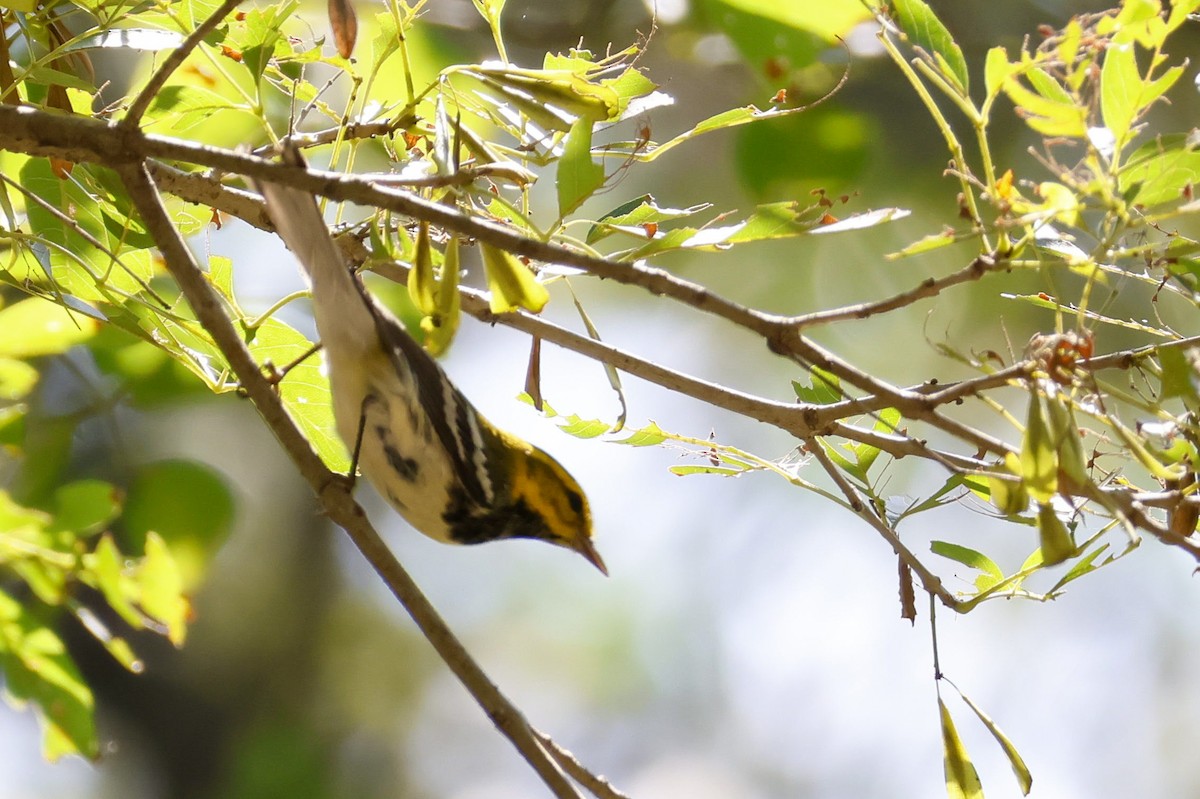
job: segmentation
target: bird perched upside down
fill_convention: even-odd
[[[433,358],[410,336],[396,318],[374,300],[338,252],[312,195],[271,182],[259,186],[276,230],[301,263],[311,282],[314,315],[328,367],[336,427],[363,475],[410,524],[429,537],[448,543],[474,544],[509,538],[532,538],[574,550],[607,575],[605,566],[593,543],[590,510],[582,489],[564,468],[544,451],[490,424],[458,390]],[[287,162],[303,167],[300,154],[290,150],[283,153]]]

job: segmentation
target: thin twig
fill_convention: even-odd
[[[978,256],[965,267],[943,278],[927,278],[914,288],[878,301],[862,303],[790,317],[789,322],[798,329],[802,329],[832,322],[862,319],[896,310],[912,304],[921,299],[935,297],[947,289],[957,285],[981,279],[986,274],[999,268],[1008,268],[990,256]]]
[[[577,781],[598,799],[631,799],[628,795],[618,790],[603,776],[595,775],[586,769],[570,751],[560,746],[548,736],[535,729],[534,733],[543,746],[560,765],[568,775]]]
[[[395,130],[394,123],[390,121],[352,123],[319,131],[304,133],[293,133],[287,138],[290,144],[302,150],[339,141],[367,139],[392,135]],[[257,155],[263,155],[271,151],[275,145],[265,145],[252,151]]]
[[[117,169],[143,219],[161,251],[167,265],[199,319],[227,359],[248,396],[320,500],[328,517],[343,528],[441,657],[500,730],[509,739],[558,799],[580,799],[577,791],[543,749],[522,714],[496,687],[464,648],[382,540],[350,492],[348,484],[328,470],[286,412],[274,388],[252,358],[215,292],[208,284],[182,238],[172,224],[144,165],[127,163]]]
[[[940,578],[925,566],[923,562],[910,550],[903,543],[893,529],[870,508],[829,457],[818,438],[806,439],[806,450],[811,453],[846,498],[852,511],[877,531],[892,548],[895,553],[918,577],[924,589],[932,595],[936,595],[947,607],[958,611],[962,603],[944,587]]]

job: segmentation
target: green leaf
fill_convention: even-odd
[[[630,154],[631,158],[644,162],[653,161],[670,150],[692,139],[704,134],[764,120],[779,118],[809,110],[804,106],[787,109],[770,108],[764,111],[753,105],[749,105],[744,107],[721,112],[703,120],[688,130],[661,144],[651,146],[641,151]]]
[[[620,112],[620,98],[612,88],[592,82],[586,74],[571,70],[522,69],[508,64],[487,63],[462,70],[463,74],[473,77],[487,86],[502,89],[504,99],[510,102],[526,99],[554,111],[562,112],[573,118],[589,118],[594,122],[614,120]]]
[[[912,42],[933,56],[941,74],[965,97],[969,88],[969,79],[967,67],[962,51],[952,38],[948,30],[923,0],[894,0],[893,5],[897,22]]]
[[[1132,152],[1118,175],[1118,186],[1123,195],[1129,196],[1134,204],[1147,208],[1183,199],[1187,187],[1200,182],[1200,153],[1186,134],[1171,134],[1158,137]]]
[[[131,202],[120,187],[114,188],[110,172],[84,164],[75,165],[68,180],[61,179],[52,171],[48,158],[30,158],[20,168],[19,179],[22,186],[36,195],[43,202],[28,202],[26,208],[30,230],[44,247],[45,255],[39,259],[37,273],[30,263],[11,262],[10,279],[48,286],[57,296],[69,295],[80,311],[90,305],[124,309],[134,312],[139,304],[147,301],[160,310],[163,302],[150,296],[146,284],[153,276],[153,261],[148,250],[130,249],[130,242],[149,242],[148,235],[126,211]],[[85,313],[94,317],[97,313],[93,308]]]
[[[85,564],[95,582],[95,586],[103,595],[109,606],[127,623],[134,629],[144,629],[145,619],[132,603],[137,593],[131,579],[125,573],[125,557],[119,550],[111,535],[106,534],[101,537],[94,551],[85,557]]]
[[[1034,499],[1043,503],[1048,502],[1057,491],[1057,481],[1058,463],[1057,452],[1043,413],[1040,395],[1033,390],[1030,394],[1030,401],[1027,422],[1020,455],[1021,475],[1025,487]]]
[[[1051,566],[1062,562],[1076,554],[1077,549],[1073,540],[1063,521],[1059,518],[1052,505],[1047,502],[1040,505],[1037,518],[1037,524],[1039,532],[1042,561],[1044,565]]]
[[[52,762],[64,755],[79,754],[90,759],[99,756],[99,746],[94,721],[94,702],[92,694],[58,635],[7,593],[0,592],[0,669],[4,673],[7,692],[17,700],[31,701],[36,705],[43,732],[43,753]]]
[[[446,245],[440,269],[433,290],[433,310],[421,319],[420,326],[425,335],[423,343],[425,349],[436,356],[446,351],[452,341],[461,321],[461,300],[459,292],[460,265],[459,252],[459,236],[452,233]]]
[[[1159,349],[1158,354],[1161,371],[1161,387],[1160,396],[1164,399],[1175,397],[1185,397],[1195,401],[1199,399],[1196,386],[1197,376],[1196,368],[1185,354],[1178,348],[1166,347]]]
[[[966,475],[952,474],[938,490],[928,497],[913,504],[902,514],[906,517],[937,508],[961,498],[966,493],[961,491],[953,496],[947,496],[957,489],[966,489],[978,493],[982,478],[974,475]]]
[[[489,303],[492,313],[507,313],[523,308],[534,313],[540,312],[549,299],[549,292],[537,279],[529,268],[510,253],[487,243],[480,242],[490,295]]]
[[[1064,136],[1078,138],[1086,138],[1088,125],[1086,105],[1074,103],[1069,94],[1053,79],[1038,69],[1029,69],[1024,73],[1038,91],[1031,91],[1014,78],[1005,81],[1003,85],[1005,92],[1032,129],[1047,136]]]
[[[856,443],[853,450],[857,464],[863,475],[867,474],[881,452],[878,447],[864,443]],[[873,428],[876,432],[887,434],[894,434],[902,416],[896,408],[886,408],[878,413],[878,417]]]
[[[77,536],[87,536],[101,531],[120,515],[122,504],[122,492],[110,483],[98,480],[80,480],[62,486],[55,491],[53,529],[72,531]]]
[[[415,245],[412,267],[408,274],[407,287],[410,298],[414,306],[423,314],[431,314],[435,308],[435,268],[429,236],[429,222],[421,221],[418,226],[418,232]]]
[[[671,250],[722,251],[733,245],[801,235],[841,231],[864,228],[907,216],[909,211],[894,208],[880,209],[853,215],[842,220],[823,224],[823,213],[816,207],[805,207],[794,201],[782,201],[758,206],[753,214],[744,220],[731,224],[674,228],[665,232],[640,226],[613,226],[614,230],[642,239],[653,236],[639,247],[613,254],[612,257],[626,261],[642,259]]]
[[[190,610],[190,605],[182,593],[183,583],[177,566],[162,538],[152,531],[147,536],[145,544],[145,556],[138,570],[137,578],[141,591],[139,603],[145,612],[166,625],[168,639],[177,647],[183,646],[186,635],[186,623]]]
[[[987,493],[994,506],[1003,514],[1010,517],[1022,513],[1028,509],[1030,501],[1029,493],[1023,480],[1014,482],[999,475],[990,474],[986,476]],[[1020,468],[1019,460],[1014,456],[1009,456],[1013,462],[1008,465],[1014,475]]]
[[[999,93],[1002,89],[1005,82],[1020,70],[1020,64],[1012,64],[1008,61],[1006,48],[999,46],[989,49],[985,62],[985,88],[989,98]]]
[[[1065,404],[1065,399],[1057,397],[1047,397],[1045,407],[1049,421],[1052,438],[1055,443],[1060,473],[1074,483],[1069,489],[1078,491],[1091,482],[1078,425],[1073,409]]]
[[[240,126],[230,125],[226,121],[235,118],[244,118],[243,124],[253,118],[247,110],[233,105],[230,99],[204,86],[182,85],[169,85],[159,91],[147,112],[147,116],[178,135],[186,133],[193,138],[206,141],[217,130],[212,124],[214,119],[221,121],[221,126],[225,131],[236,135]]]
[[[949,799],[983,799],[982,787],[976,770],[959,736],[947,707],[939,696],[938,702],[943,742],[945,781]]]
[[[139,674],[144,671],[144,664],[136,655],[126,640],[119,636],[114,635],[108,627],[98,616],[85,606],[74,604],[71,609],[78,621],[106,650],[118,663],[132,673]]]
[[[704,203],[681,209],[659,207],[651,194],[644,194],[618,206],[602,216],[590,227],[585,240],[588,245],[593,244],[619,229],[639,235],[645,236],[643,225],[653,224],[657,225],[696,214],[711,207],[711,203]]]
[[[151,535],[167,543],[178,566],[185,587],[191,589],[200,583],[212,558],[229,535],[234,519],[234,504],[230,489],[221,475],[206,465],[194,461],[173,459],[152,462],[139,467],[129,485],[123,521],[129,539],[128,548],[140,555]],[[293,377],[290,372],[285,384]]]
[[[807,386],[797,381],[792,381],[792,385],[798,399],[802,402],[815,405],[827,405],[836,403],[845,398],[840,386],[840,380],[836,375],[814,366],[810,370],[812,380],[811,385]]]
[[[754,213],[743,222],[730,228],[731,232],[724,240],[724,245],[791,237],[815,231],[819,222],[819,215],[812,212],[816,209],[806,208],[794,200],[758,205],[755,209]],[[711,228],[701,233],[711,235]]]
[[[1167,21],[1167,31],[1173,31],[1188,21],[1188,15],[1192,13],[1198,8],[1200,8],[1200,0],[1172,0],[1171,4],[1170,15]]]
[[[593,121],[587,117],[581,117],[573,124],[565,142],[562,157],[558,164],[556,185],[560,217],[565,217],[577,208],[605,183],[605,171],[603,165],[593,161],[591,154],[591,146]]]
[[[1142,79],[1138,69],[1133,43],[1118,44],[1113,42],[1106,49],[1101,70],[1101,108],[1104,124],[1113,134],[1118,151],[1124,146],[1133,123],[1143,107],[1139,101],[1142,87]]]
[[[955,689],[963,700],[972,710],[1001,747],[1009,761],[1012,769],[1020,787],[1022,795],[1027,796],[1032,788],[1032,775],[1016,748],[1011,741],[987,714],[955,685]]]
[[[491,24],[498,21],[507,0],[471,0],[483,18]]]
[[[885,256],[889,261],[924,253],[955,243],[959,240],[959,235],[953,229],[946,229],[939,233],[928,235],[898,251],[890,253]]]
[[[249,73],[256,85],[260,83],[271,58],[275,55],[277,45],[284,45],[285,49],[278,54],[285,55],[291,52],[280,32],[281,26],[293,16],[299,4],[296,0],[290,0],[286,2],[261,8],[253,8],[245,12],[237,43],[241,47],[242,63]]]
[[[588,420],[574,415],[564,417],[566,423],[559,426],[563,431],[578,438],[585,439],[595,438],[609,432],[610,426],[599,420],[594,419]]]
[[[870,10],[858,0],[825,0],[821,2],[781,2],[777,0],[701,0],[697,5],[706,18],[736,47],[745,62],[771,84],[778,86],[794,85],[793,77],[817,61],[819,57],[860,22],[870,18]]]
[[[984,590],[991,585],[1004,579],[1004,573],[997,564],[987,556],[973,549],[946,541],[934,540],[930,544],[931,551],[935,554],[951,559],[979,572],[988,579],[990,585],[982,586],[976,581],[977,588]]]
[[[737,468],[714,466],[673,466],[668,469],[673,474],[680,476],[687,476],[699,474],[703,474],[723,476],[736,476],[744,473],[746,468]]]
[[[1105,543],[1092,550],[1074,564],[1064,576],[1049,590],[1048,594],[1054,594],[1069,583],[1099,568],[1095,563],[1096,559],[1109,548],[1109,544]]]
[[[1107,420],[1109,427],[1120,439],[1141,465],[1145,468],[1157,479],[1165,481],[1181,480],[1187,471],[1178,463],[1164,463],[1162,459],[1147,446],[1140,433],[1135,434],[1115,418],[1110,416]]]
[[[24,361],[0,356],[0,401],[11,402],[22,399],[32,392],[40,377],[38,370]]]
[[[618,97],[618,113],[621,119],[626,118],[634,101],[643,98],[637,105],[643,113],[651,108],[673,103],[673,98],[663,93],[654,91],[658,86],[634,67],[626,68],[617,78],[607,78],[600,81],[601,85],[614,91]]]
[[[51,301],[34,296],[0,310],[0,356],[19,359],[58,354],[65,352],[75,345],[88,340],[96,333],[100,323],[89,316],[73,312]]]
[[[637,431],[632,431],[628,437],[612,442],[636,447],[649,446],[655,446],[660,444],[667,440],[667,434],[656,424],[652,422]]]
[[[848,475],[864,486],[868,483],[867,475],[856,462],[852,462],[839,451],[840,447],[829,444],[824,438],[819,438],[818,442],[834,464]],[[846,443],[841,446],[853,449],[853,445]]]

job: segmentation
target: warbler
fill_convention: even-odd
[[[581,487],[561,465],[544,451],[488,422],[449,379],[434,359],[412,338],[394,316],[374,300],[340,254],[330,236],[313,195],[265,181],[259,187],[276,230],[301,263],[310,280],[315,321],[325,353],[337,430],[365,478],[413,527],[433,539],[449,543],[474,544],[509,538],[532,538],[574,550],[607,575],[607,569],[593,543],[589,505]],[[285,161],[304,165],[297,151],[284,150]]]

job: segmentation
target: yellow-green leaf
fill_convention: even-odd
[[[429,235],[429,223],[422,220],[419,225],[412,266],[408,276],[407,289],[414,306],[422,313],[428,315],[435,311],[435,279],[433,258]]]
[[[949,799],[983,799],[982,786],[975,768],[958,734],[949,711],[943,701],[939,697],[938,701],[943,741],[945,780]]]
[[[981,722],[992,735],[1003,750],[1018,781],[1022,795],[1028,795],[1032,785],[1032,775],[1016,748],[1011,741],[987,714],[966,695],[955,687],[961,698],[975,713]]]
[[[84,563],[109,606],[127,623],[135,629],[143,629],[145,621],[132,602],[136,589],[131,579],[125,572],[125,557],[118,549],[111,536],[107,534],[102,536],[94,551],[84,558]]]
[[[234,517],[234,499],[224,478],[209,466],[191,460],[169,459],[142,464],[135,472],[129,486],[123,522],[127,539],[135,554],[145,546],[144,542],[153,534],[167,543],[186,590],[196,587],[204,577],[209,563],[230,532]]]
[[[572,126],[564,145],[563,154],[558,166],[556,185],[560,218],[564,217],[576,209],[604,184],[605,176],[604,167],[592,159],[591,148],[593,120],[582,116]]]
[[[457,331],[461,316],[461,301],[458,289],[460,268],[459,251],[459,237],[455,233],[447,243],[442,266],[434,290],[434,309],[421,320],[421,328],[425,334],[424,345],[427,351],[434,355],[439,355],[447,349]]]
[[[969,87],[968,71],[963,53],[944,25],[923,0],[894,0],[894,7],[897,23],[914,44],[922,48],[936,59],[940,56],[940,60],[935,61],[944,77],[965,96]]]
[[[1138,69],[1133,42],[1121,44],[1113,43],[1106,49],[1101,74],[1101,108],[1104,124],[1112,133],[1118,149],[1123,146],[1135,119],[1142,109],[1140,99],[1142,79]]]
[[[36,368],[21,360],[4,357],[0,357],[0,400],[10,402],[20,399],[28,395],[36,385],[39,378],[39,373]]]
[[[345,446],[336,432],[331,403],[327,373],[322,368],[323,352],[311,353],[311,343],[299,332],[273,316],[259,327],[249,346],[252,354],[259,363],[268,360],[278,367],[294,364],[278,387],[281,397],[290,414],[303,431],[328,468],[335,472],[345,473],[349,466],[350,458]],[[295,362],[307,352],[311,354],[301,362]]]
[[[1005,81],[1016,72],[1019,71],[1019,65],[1010,64],[1007,57],[1007,50],[1001,46],[995,46],[988,51],[985,62],[985,87],[989,98],[1000,92]]]
[[[590,82],[584,75],[568,70],[523,69],[506,64],[492,64],[473,67],[465,72],[488,84],[499,86],[520,96],[531,96],[534,101],[565,112],[573,117],[588,117],[595,121],[612,120],[619,113],[620,99],[615,90],[609,87]]]
[[[141,589],[140,605],[147,614],[166,625],[168,639],[177,647],[182,646],[186,637],[186,623],[191,606],[182,594],[182,579],[175,562],[161,537],[151,531],[147,536],[145,549],[146,553],[138,571],[137,579]]]
[[[1051,566],[1062,562],[1074,555],[1077,549],[1065,525],[1054,510],[1052,505],[1048,502],[1040,505],[1037,520],[1037,525],[1039,532],[1042,561],[1044,565]]]
[[[55,303],[45,299],[34,297],[16,303],[0,311],[0,356],[22,359],[63,353],[75,345],[90,339],[99,328],[99,324],[95,319],[80,313],[74,313]]]
[[[1003,570],[991,559],[982,553],[970,548],[944,541],[933,540],[930,547],[932,552],[960,563],[979,572],[975,580],[975,585],[978,591],[986,591],[1004,579]]]
[[[79,754],[93,759],[100,753],[94,721],[94,698],[58,635],[34,616],[20,603],[4,592],[0,592],[0,669],[4,673],[6,691],[18,700],[32,701],[36,705],[43,732],[43,754],[51,762],[66,754]]]
[[[1071,488],[1077,490],[1090,482],[1085,455],[1077,423],[1072,409],[1064,405],[1060,398],[1048,398],[1046,404],[1053,439],[1056,443],[1060,472],[1075,484]]]
[[[1040,395],[1034,390],[1030,395],[1028,418],[1020,455],[1021,475],[1024,485],[1032,497],[1039,502],[1048,502],[1057,490],[1057,478],[1058,462],[1056,450],[1042,410]]]
[[[492,313],[508,313],[522,308],[538,314],[549,300],[549,292],[537,279],[530,269],[510,253],[486,243],[480,242],[488,284],[491,295],[489,304]]]

